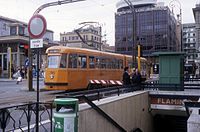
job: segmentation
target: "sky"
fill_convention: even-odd
[[[39,13],[46,18],[47,24],[47,28],[54,31],[54,39],[59,40],[60,33],[69,32],[80,27],[79,23],[91,21],[95,22],[99,22],[102,27],[103,39],[107,40],[108,44],[114,45],[115,41],[114,39],[115,33],[115,23],[116,3],[120,0],[86,0],[84,1],[50,7],[44,9]],[[10,18],[19,20],[28,23],[31,17],[37,8],[42,5],[49,2],[54,2],[58,0],[0,0],[0,16],[8,17]],[[192,10],[195,6],[195,4],[200,3],[200,0],[180,0],[180,5],[176,2],[172,3],[175,5],[174,10],[175,14],[179,13],[181,6],[182,12],[182,23],[191,23],[195,21],[193,15]],[[159,2],[164,2],[166,6],[168,6],[171,8],[170,4],[173,0],[156,0]]]

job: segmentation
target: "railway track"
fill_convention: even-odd
[[[108,96],[118,95],[125,92],[128,92],[137,90],[138,89],[133,89],[133,87],[124,88],[123,86],[115,86],[117,87],[112,87],[96,89],[91,90],[75,91],[44,91],[40,92],[40,102],[45,102],[43,103],[52,102],[55,98],[59,98],[64,97],[62,98],[71,97],[75,97],[80,98],[81,96],[85,96],[91,99],[92,100],[97,100],[103,98],[110,97]],[[0,108],[7,107],[5,106],[10,106],[18,104],[33,102],[36,102],[37,98],[37,94],[36,91],[31,92],[27,91],[18,91],[14,93],[13,94],[12,91],[10,93],[8,92],[0,94]],[[81,99],[80,102],[82,102]]]

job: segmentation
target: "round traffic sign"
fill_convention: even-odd
[[[37,15],[32,16],[30,20],[29,19],[28,27],[28,31],[31,38],[39,38],[43,37],[44,33],[45,35],[47,25],[46,20],[42,15],[37,14]]]

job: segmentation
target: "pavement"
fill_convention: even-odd
[[[16,82],[17,80],[18,79],[14,79],[4,78],[0,78],[0,82]],[[43,78],[39,78],[39,81],[43,81],[45,79]],[[33,81],[37,81],[37,79],[35,78],[33,78]],[[28,79],[26,79],[21,80],[24,81]]]

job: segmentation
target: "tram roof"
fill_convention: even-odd
[[[101,53],[99,54],[103,53],[111,55],[117,55],[122,57],[125,55],[121,54],[113,53],[101,51],[89,49],[83,48],[68,47],[64,46],[53,46],[49,48],[48,48],[46,52],[47,54],[49,50],[56,49],[60,49],[60,52],[63,53],[67,51],[70,51],[77,50],[77,52],[85,51],[93,53],[97,53],[97,54]],[[128,56],[127,54],[126,56]]]

